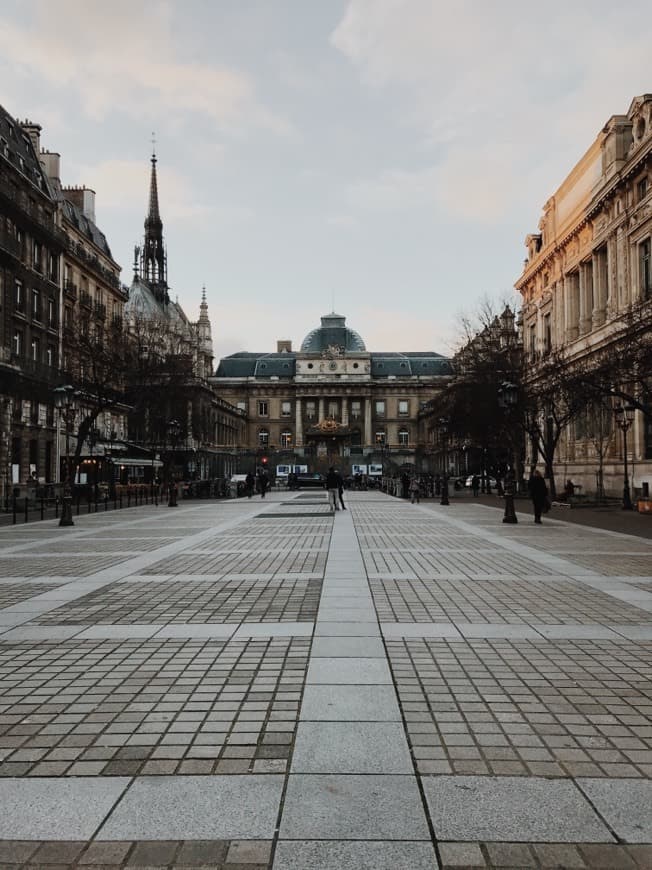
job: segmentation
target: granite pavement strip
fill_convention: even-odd
[[[649,569],[652,544],[638,538],[547,520],[540,529],[523,515],[518,526],[502,526],[500,511],[472,503],[410,505],[376,493],[349,493],[349,511],[329,516],[321,492],[224,503],[188,503],[173,511],[153,507],[78,518],[74,529],[59,529],[53,521],[0,531],[0,650],[0,867],[314,868],[559,867],[652,867],[652,591]],[[316,613],[315,583],[323,584]]]

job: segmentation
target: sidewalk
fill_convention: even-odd
[[[0,868],[214,868],[218,870],[423,870],[427,868],[652,867],[652,541],[632,528],[650,517],[616,514],[603,521],[626,526],[591,528],[574,518],[590,509],[553,511],[536,527],[527,502],[517,501],[518,525],[502,524],[502,501],[453,497],[448,508],[431,501],[415,505],[374,492],[346,493],[348,510],[331,515],[323,492],[303,492],[224,502],[193,502],[78,517],[73,528],[59,528],[52,520],[0,530]]]

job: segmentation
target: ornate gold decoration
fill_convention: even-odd
[[[340,424],[336,420],[332,418],[326,418],[318,423],[315,428],[321,432],[328,433],[334,433],[340,428]]]

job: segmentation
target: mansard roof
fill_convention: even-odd
[[[26,179],[48,197],[53,199],[53,191],[46,174],[29,136],[21,126],[21,122],[16,119],[0,104],[0,139],[4,140],[0,145],[0,157],[3,157],[11,163],[16,171],[21,173]]]
[[[362,339],[358,333],[345,325],[345,317],[334,312],[321,317],[321,326],[309,332],[302,342],[301,352],[319,352],[326,351],[330,347],[337,347],[347,352],[365,352],[366,348]]]
[[[238,352],[220,360],[216,373],[216,377],[235,378],[251,377],[268,378],[274,377],[283,378],[294,378],[296,371],[296,355],[292,352],[271,353],[267,354],[244,352]]]
[[[98,228],[96,224],[83,214],[83,211],[76,205],[67,199],[65,199],[65,192],[61,192],[62,205],[66,219],[76,227],[81,233],[107,256],[113,259],[109,245],[103,232]]]

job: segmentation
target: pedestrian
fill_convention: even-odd
[[[258,477],[258,484],[260,493],[263,500],[269,485],[269,479],[265,470],[260,470]]]
[[[336,470],[336,474],[338,479],[338,493],[340,505],[342,510],[346,510],[343,498],[344,481],[339,471],[340,470]]]
[[[325,483],[328,495],[330,511],[340,510],[337,503],[337,499],[339,491],[339,476],[335,471],[334,467],[330,466],[328,470]]]
[[[411,503],[414,504],[416,500],[416,504],[419,504],[420,494],[420,485],[417,477],[413,477],[411,481],[409,486],[409,490],[411,497]]]
[[[528,485],[530,497],[533,503],[535,523],[541,524],[541,514],[545,511],[548,504],[548,490],[544,479],[538,469],[533,469]]]
[[[245,491],[248,498],[252,498],[253,493],[255,488],[255,480],[254,476],[251,471],[247,473],[245,480]]]
[[[478,475],[474,474],[471,480],[471,484],[472,492],[474,497],[478,497],[480,485],[480,479]]]

